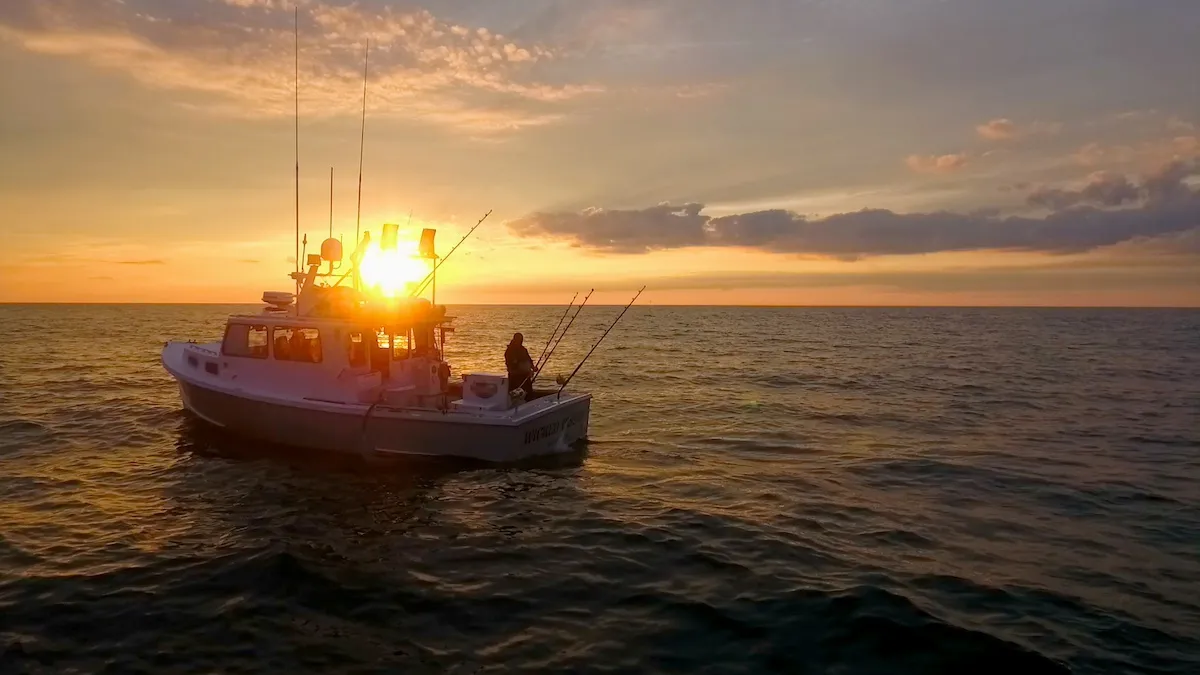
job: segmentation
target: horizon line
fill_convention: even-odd
[[[650,302],[639,305],[643,307],[680,308],[828,309],[1086,309],[1155,310],[1159,309],[1176,310],[1200,310],[1200,305],[1020,305],[996,305],[878,304],[724,304],[658,304]],[[168,307],[191,306],[263,306],[262,302],[164,302],[130,301],[93,302],[63,301],[0,301],[0,307],[5,306],[155,306]],[[442,303],[448,307],[565,307],[560,303],[522,303],[469,302],[465,303]],[[588,304],[593,307],[623,307],[625,304]]]

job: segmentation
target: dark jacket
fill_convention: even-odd
[[[510,343],[505,352],[505,360],[508,373],[519,373],[532,370],[533,364],[532,359],[527,349],[522,345]]]

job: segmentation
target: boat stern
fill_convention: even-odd
[[[526,419],[522,419],[516,430],[512,454],[518,457],[524,457],[568,452],[587,438],[590,411],[591,395],[584,393],[557,398],[548,406]]]

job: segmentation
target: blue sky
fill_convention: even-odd
[[[441,228],[444,248],[489,208],[496,219],[469,247],[455,285],[462,301],[557,301],[564,285],[659,286],[658,301],[847,304],[1200,304],[1197,165],[1200,149],[1200,2],[1177,0],[760,0],[407,2],[300,2],[302,217],[315,240],[328,222],[328,170],[335,166],[335,230],[353,232],[364,41],[372,40],[363,207],[367,226],[389,221]],[[0,300],[253,299],[290,270],[292,226],[292,3],[269,0],[8,0],[0,8],[0,201],[9,238],[29,258],[4,274],[21,275]]]

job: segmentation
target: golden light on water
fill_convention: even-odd
[[[386,297],[393,297],[405,293],[408,287],[423,280],[428,274],[431,268],[428,262],[418,257],[416,242],[399,241],[395,249],[382,250],[378,243],[373,241],[369,246],[360,264],[361,278],[367,287],[376,290]]]

